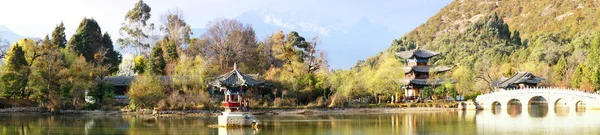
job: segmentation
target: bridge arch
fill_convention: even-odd
[[[548,113],[549,108],[548,104],[548,100],[546,97],[542,96],[534,96],[530,98],[528,104],[528,112],[530,116],[535,117],[545,117]]]
[[[499,114],[502,109],[502,104],[498,101],[494,101],[494,103],[493,101],[491,105],[492,113],[495,114]]]
[[[556,106],[562,106],[566,105],[569,109],[573,111],[577,108],[582,109],[600,109],[600,94],[594,93],[588,93],[574,89],[550,88],[526,88],[522,89],[497,89],[492,92],[483,94],[478,96],[475,100],[476,104],[473,108],[486,109],[491,110],[493,107],[492,102],[498,102],[502,105],[502,109],[508,109],[507,104],[509,100],[514,99],[518,99],[522,104],[524,109],[530,109],[530,103],[535,103],[537,104],[543,101],[542,98],[545,99],[546,105],[548,110],[555,110]],[[534,100],[530,100],[533,98]]]
[[[553,105],[555,110],[568,110],[569,108],[569,104],[568,106],[569,101],[566,101],[568,100],[561,98],[559,98],[555,101],[554,101],[552,105]]]
[[[575,105],[576,111],[582,111],[586,109],[586,106],[585,102],[584,102],[580,100],[576,102]]]
[[[521,100],[514,98],[509,100],[508,99],[507,105],[507,109],[506,109],[508,114],[511,116],[517,116],[521,114],[523,108],[523,104],[522,104]]]

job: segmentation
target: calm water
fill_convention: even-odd
[[[17,134],[136,134],[144,135],[151,134],[281,134],[289,135],[324,134],[363,134],[367,135],[382,134],[512,134],[569,134],[573,135],[592,134],[600,134],[600,111],[593,111],[579,112],[565,109],[549,110],[539,107],[532,106],[531,112],[526,109],[521,110],[515,107],[511,108],[509,104],[508,109],[499,109],[482,111],[448,112],[416,113],[386,114],[323,115],[309,116],[257,116],[265,125],[256,130],[251,128],[226,129],[222,128],[210,128],[206,127],[217,122],[216,117],[192,117],[160,118],[153,122],[145,122],[142,118],[131,116],[54,116],[32,115],[0,115],[0,134],[12,135]]]

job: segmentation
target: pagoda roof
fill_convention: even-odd
[[[530,84],[538,84],[545,79],[536,76],[529,72],[518,72],[509,78],[502,78],[492,84],[495,87],[503,88],[512,87],[516,87],[517,84],[525,83]]]
[[[252,75],[248,74],[245,74],[237,70],[235,65],[234,64],[234,69],[231,71],[221,75],[216,78],[215,80],[210,83],[212,86],[219,87],[230,87],[251,86],[255,86],[263,83],[264,82],[258,78],[260,77],[256,74]]]
[[[396,55],[401,57],[407,59],[415,57],[424,58],[430,58],[434,56],[436,56],[440,54],[441,53],[429,50],[426,50],[418,48],[413,50],[408,51],[404,51],[396,53]]]
[[[444,72],[448,71],[452,69],[452,67],[442,66],[437,67],[425,66],[407,66],[409,67],[403,67],[404,73],[408,73],[412,71],[416,72],[427,73],[431,71],[432,69],[436,72]]]

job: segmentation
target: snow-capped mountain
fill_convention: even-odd
[[[282,30],[286,33],[292,31],[296,31],[302,36],[309,40],[318,35],[321,41],[320,49],[326,51],[328,55],[329,63],[332,69],[340,69],[349,68],[355,64],[358,60],[362,60],[377,53],[385,50],[390,44],[393,39],[399,36],[383,25],[377,23],[372,21],[367,17],[363,17],[354,22],[341,22],[334,18],[324,19],[311,19],[307,17],[298,16],[288,13],[273,13],[262,11],[251,11],[245,12],[234,18],[242,23],[249,24],[253,27],[260,41],[278,30]],[[207,30],[204,28],[193,28],[194,38],[201,35]]]

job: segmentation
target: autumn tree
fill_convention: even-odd
[[[61,50],[60,44],[55,44],[58,42],[52,42],[55,40],[50,40],[47,35],[46,37],[42,42],[41,50],[45,55],[41,56],[38,61],[35,61],[31,68],[32,72],[32,75],[30,75],[30,81],[28,87],[36,90],[34,96],[41,105],[47,107],[51,109],[57,108],[60,104],[58,100],[62,100],[61,96],[63,95],[61,89],[62,85],[61,80],[64,79],[60,72],[66,69],[65,64],[64,54]]]
[[[9,99],[15,94],[20,93],[24,93],[24,91],[29,70],[27,61],[25,58],[25,53],[20,45],[17,43],[12,46],[5,56],[7,56],[5,60],[6,68],[6,73],[2,77],[2,81],[4,88],[2,88],[5,96]]]
[[[163,26],[161,26],[161,30],[165,32],[165,34],[168,38],[169,39],[174,41],[175,45],[177,48],[177,50],[181,50],[181,46],[184,44],[189,44],[190,40],[190,35],[192,34],[191,27],[185,22],[183,13],[182,11],[178,9],[173,9],[175,10],[169,10],[168,12],[161,16],[161,19]]]
[[[204,58],[210,59],[214,59],[214,65],[218,66],[221,71],[227,71],[234,63],[238,63],[238,65],[241,69],[243,71],[255,73],[260,73],[269,67],[260,66],[257,60],[258,55],[258,47],[254,29],[248,25],[245,25],[236,20],[221,19],[217,19],[207,24],[207,32],[203,34],[200,38],[195,41],[191,51],[199,52]]]

